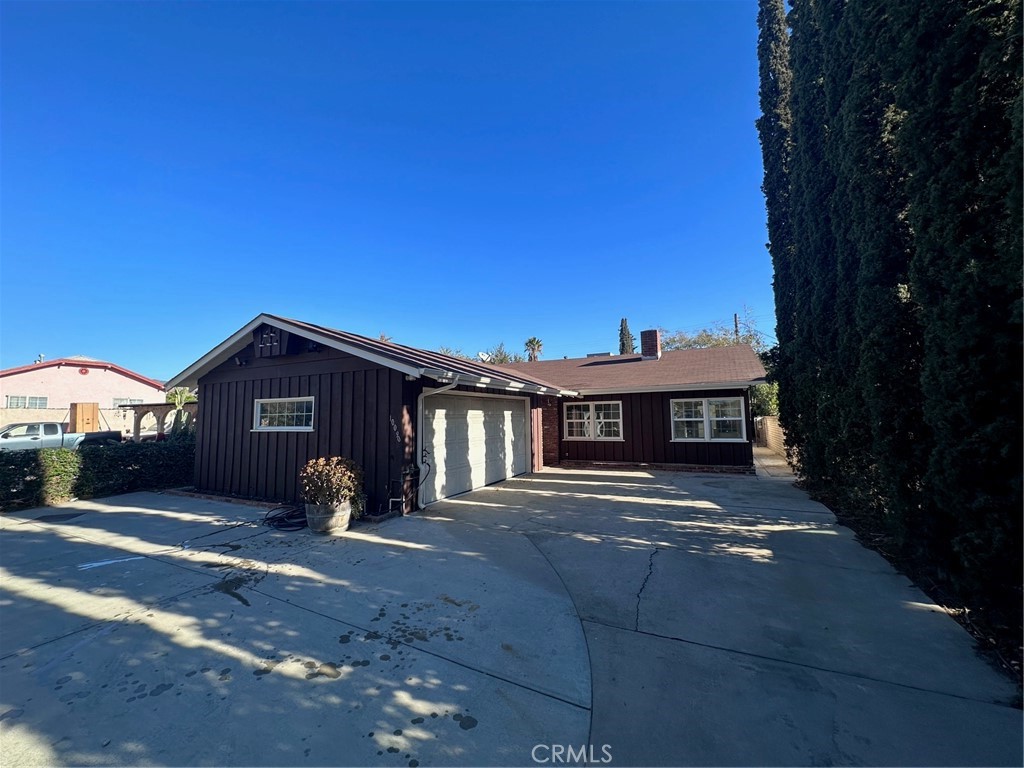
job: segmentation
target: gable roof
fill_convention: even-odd
[[[108,370],[164,392],[165,387],[164,383],[147,377],[115,364],[82,356],[72,356],[0,370],[0,378],[42,369],[54,367],[69,367]]]
[[[519,363],[501,366],[507,370],[526,375],[536,375],[582,394],[604,394],[632,392],[707,389],[748,386],[764,382],[766,373],[760,359],[749,345],[737,345],[725,347],[665,351],[659,359],[644,360],[641,355],[602,356]]]
[[[259,315],[230,337],[183,371],[168,381],[168,387],[183,386],[196,387],[199,378],[237,354],[251,343],[253,331],[265,323],[327,346],[418,378],[428,378],[447,385],[456,381],[461,384],[541,394],[572,395],[576,393],[542,379],[528,372],[516,372],[500,367],[376,339],[300,321],[264,313]]]

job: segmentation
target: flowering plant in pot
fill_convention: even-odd
[[[311,530],[324,533],[334,530],[347,530],[353,517],[357,518],[362,510],[363,473],[361,467],[352,460],[340,457],[310,459],[299,473],[301,493],[305,503],[307,523]]]

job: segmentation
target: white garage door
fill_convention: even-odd
[[[432,468],[422,490],[425,504],[484,486],[527,471],[529,459],[527,401],[517,398],[494,398],[443,394],[424,398],[424,423],[423,446],[430,454],[426,457]]]

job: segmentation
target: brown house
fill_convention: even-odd
[[[498,367],[265,314],[260,315],[169,382],[166,387],[199,387],[195,486],[204,491],[257,499],[298,501],[297,471],[310,458],[334,455],[349,456],[365,468],[368,512],[404,511],[549,465],[568,462],[613,462],[742,469],[752,468],[752,430],[746,389],[765,375],[755,354],[745,347],[659,354],[549,361]]]
[[[753,428],[748,391],[750,386],[764,382],[765,371],[757,354],[747,345],[662,352],[658,330],[641,332],[641,355],[594,355],[584,358],[529,362],[510,365],[507,369],[544,378],[579,395],[570,399],[540,398],[545,435],[542,460],[548,465],[608,463],[637,464],[674,469],[698,469],[716,471],[753,471]]]

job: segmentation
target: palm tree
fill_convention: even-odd
[[[525,341],[525,350],[528,356],[528,361],[533,362],[538,361],[543,347],[543,343],[538,337],[531,337]]]

